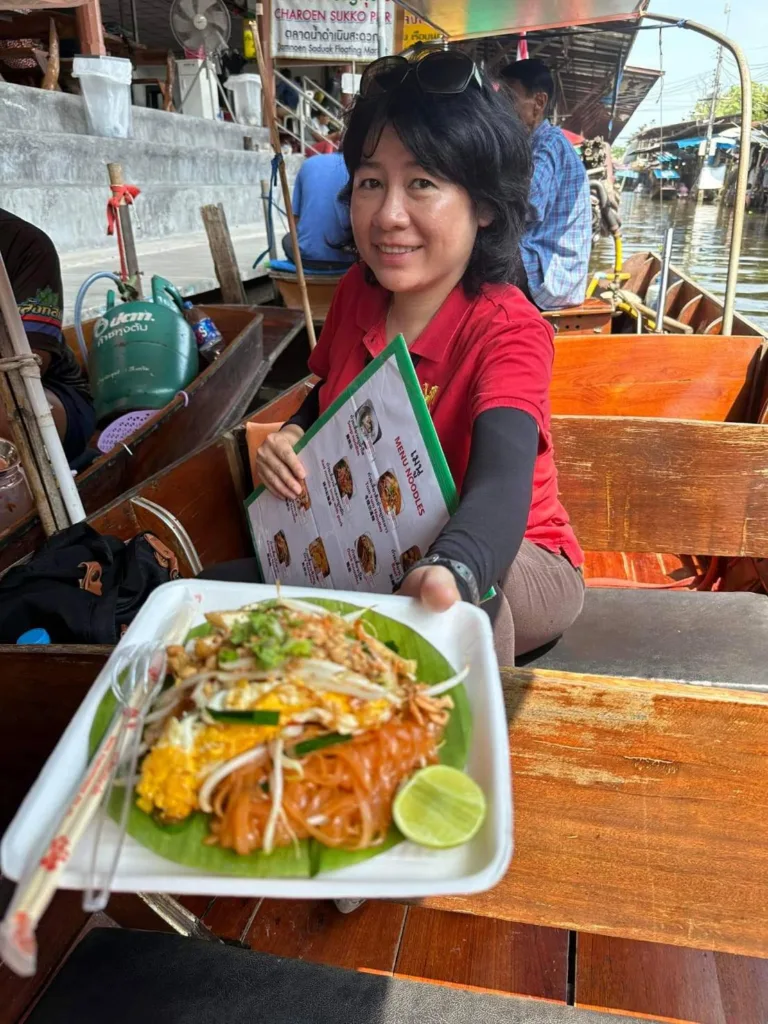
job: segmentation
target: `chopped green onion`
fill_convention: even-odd
[[[394,641],[390,640],[383,643],[388,648],[394,653],[399,656],[400,653],[398,645]]]
[[[353,736],[334,733],[324,735],[315,737],[297,744],[294,748],[294,755],[301,756],[326,747],[350,741]]]
[[[216,721],[229,724],[268,725],[266,726],[278,725],[280,720],[280,712],[276,710],[252,709],[248,710],[226,709],[218,709],[210,707],[206,709],[209,715]]]
[[[218,659],[220,663],[225,664],[237,661],[238,657],[237,650],[230,648],[221,648],[218,653]]]
[[[310,657],[313,652],[313,643],[308,639],[297,639],[288,642],[283,646],[283,650],[288,657]]]

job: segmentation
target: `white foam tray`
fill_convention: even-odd
[[[401,597],[324,591],[322,597],[334,597],[361,607],[375,605],[377,611],[412,627],[438,648],[455,668],[468,664],[471,670],[465,684],[473,715],[473,735],[467,770],[483,789],[489,804],[484,827],[468,845],[449,851],[433,851],[405,842],[377,857],[343,870],[321,874],[311,879],[247,878],[208,873],[165,860],[127,836],[113,885],[113,891],[307,898],[355,897],[400,899],[479,892],[493,887],[504,875],[512,854],[512,800],[507,725],[490,624],[485,613],[463,602],[442,614],[429,613],[415,601]],[[109,685],[115,652],[92,687],[21,806],[0,844],[0,866],[4,876],[17,881],[28,863],[37,856],[56,819],[75,790],[87,763],[89,734],[94,715]],[[150,596],[119,645],[165,640],[176,610],[191,597],[200,607],[199,622],[204,612],[234,608],[275,595],[273,586],[200,580],[171,582],[159,588]],[[84,889],[91,847],[91,830],[85,834],[62,876],[61,888]],[[283,588],[286,597],[317,597],[319,592],[301,588]],[[105,829],[104,856],[114,841],[115,826],[109,821]]]

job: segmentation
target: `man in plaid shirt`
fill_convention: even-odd
[[[519,247],[527,279],[529,295],[538,307],[545,310],[578,305],[585,299],[591,244],[591,210],[589,184],[583,164],[571,144],[560,129],[552,125],[547,116],[554,92],[554,83],[551,73],[544,63],[534,58],[513,62],[503,69],[501,76],[512,97],[519,116],[530,132],[534,166],[529,196],[530,210],[528,227]]]

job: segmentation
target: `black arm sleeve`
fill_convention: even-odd
[[[520,410],[509,408],[495,408],[479,414],[473,428],[469,461],[458,508],[429,551],[465,564],[474,572],[481,597],[500,580],[516,556],[524,536],[531,505],[534,468],[538,450],[538,426],[530,415]],[[463,581],[457,578],[462,597],[468,598],[468,589]]]
[[[291,424],[299,426],[305,433],[316,421],[319,417],[319,394],[323,381],[319,381],[310,391],[295,414],[291,418],[287,420],[285,425]]]

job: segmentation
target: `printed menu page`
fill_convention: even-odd
[[[446,522],[456,502],[456,491],[403,338],[398,337],[364,370],[296,446],[307,474],[304,494],[295,500],[278,499],[261,487],[246,502],[255,549],[265,582],[388,593],[399,583],[407,569],[424,555]]]

